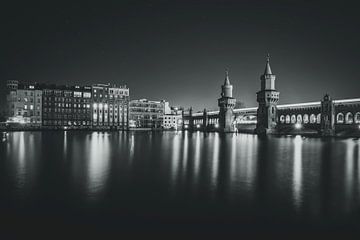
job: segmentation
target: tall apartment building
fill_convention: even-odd
[[[41,126],[42,120],[42,91],[40,85],[36,84],[21,84],[16,80],[8,80],[7,83],[7,122],[12,123],[16,123],[25,124],[33,126]]]
[[[164,100],[158,101],[153,101],[145,99],[141,99],[137,100],[130,100],[130,118],[129,125],[130,127],[145,128],[160,128],[163,124],[163,116],[166,114],[170,114],[171,112],[169,105],[169,103]]]
[[[91,104],[92,100],[91,96],[91,87],[87,86],[82,87],[78,86],[66,86],[45,85],[43,88],[43,106],[42,110],[43,114],[43,127],[58,128],[62,127],[75,128],[87,128],[91,127]]]
[[[93,127],[98,128],[128,129],[129,113],[129,89],[125,86],[118,86],[110,84],[94,84],[92,87],[93,102],[92,113],[92,121]]]

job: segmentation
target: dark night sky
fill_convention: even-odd
[[[230,79],[234,86],[234,96],[245,102],[246,106],[256,106],[255,92],[261,87],[259,77],[264,70],[266,53],[270,52],[272,70],[277,76],[277,88],[280,92],[280,103],[288,103],[319,100],[326,91],[336,98],[360,97],[360,63],[360,15],[357,7],[349,2],[337,1],[337,3],[305,1],[186,1],[118,1],[106,4],[105,2],[76,4],[62,1],[55,4],[52,0],[50,5],[12,1],[11,5],[2,5],[0,10],[1,26],[0,76],[2,92],[4,91],[6,79],[14,79],[63,84],[84,84],[113,82],[130,86],[131,98],[168,99],[172,105],[193,106],[197,109],[216,108],[226,66],[230,69]]]

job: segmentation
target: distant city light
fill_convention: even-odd
[[[301,129],[302,125],[300,123],[296,123],[295,126],[296,129]]]
[[[188,127],[188,125],[184,125],[184,128],[187,129]]]
[[[198,127],[196,128],[200,128],[200,125],[199,124],[195,125]]]
[[[218,128],[219,126],[219,124],[215,124],[215,128]]]

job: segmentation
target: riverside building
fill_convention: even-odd
[[[37,84],[26,84],[20,83],[16,80],[8,80],[7,83],[7,122],[10,123],[19,124],[37,127],[40,127],[42,123],[42,92],[41,87]]]
[[[163,100],[159,101],[155,101],[144,99],[137,100],[130,100],[130,116],[129,127],[138,128],[161,128],[163,125],[163,116],[166,114],[170,114],[171,112],[168,101]]]
[[[162,126],[164,129],[168,129],[175,130],[182,129],[182,119],[183,109],[182,109],[178,107],[170,107],[171,110],[170,114],[167,114],[163,115],[163,121]]]
[[[94,128],[105,129],[123,129],[123,130],[128,128],[129,114],[129,88],[125,86],[118,86],[114,85],[110,84],[94,84],[92,87],[93,100],[92,109],[92,124]]]
[[[46,128],[75,128],[79,129],[84,128],[89,128],[91,125],[91,104],[92,100],[91,93],[91,86],[65,86],[47,85],[43,85],[43,106],[42,110],[43,114],[43,126]]]

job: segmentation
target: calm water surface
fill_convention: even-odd
[[[101,132],[10,132],[6,140],[0,143],[0,179],[2,232],[9,234],[20,229],[34,234],[45,229],[84,232],[111,233],[131,231],[164,232],[234,233],[271,232],[350,232],[355,233],[360,224],[360,139],[337,139],[329,140],[297,137],[276,137],[260,138],[254,135],[238,134],[220,135],[216,133],[146,132],[105,133]]]

